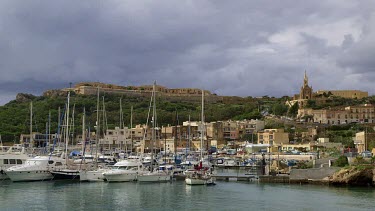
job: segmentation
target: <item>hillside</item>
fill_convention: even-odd
[[[48,120],[49,112],[51,113],[51,133],[56,133],[58,125],[58,108],[64,109],[67,98],[60,94],[49,96],[35,96],[27,94],[18,94],[16,100],[10,102],[3,106],[0,106],[0,132],[3,141],[18,141],[20,133],[24,133],[28,134],[30,130],[30,102],[33,101],[33,131],[38,132],[45,133]],[[120,98],[122,98],[123,117],[125,126],[130,126],[131,107],[133,107],[133,125],[146,123],[150,98],[139,96],[125,96],[117,94],[106,94],[100,97],[102,107],[104,101],[107,119],[108,128],[113,128],[120,125]],[[252,98],[230,97],[224,97],[220,103],[206,103],[205,108],[206,121],[211,121],[261,118],[261,116],[258,110],[261,100]],[[174,125],[176,120],[176,110],[178,113],[178,120],[181,125],[183,121],[188,121],[190,115],[191,121],[200,121],[201,104],[200,100],[186,102],[160,97],[156,100],[157,104],[157,116],[159,125]],[[74,106],[75,133],[80,133],[81,129],[81,121],[84,107],[86,110],[86,121],[92,131],[94,131],[94,125],[96,121],[96,106],[97,98],[93,95],[80,95],[72,93],[70,101],[72,110]]]

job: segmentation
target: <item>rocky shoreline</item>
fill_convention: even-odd
[[[259,176],[259,182],[270,183],[278,183],[301,184],[328,185],[337,186],[354,186],[375,187],[375,167],[370,165],[366,166],[353,166],[341,168],[329,168],[307,169],[302,169],[292,170],[289,176]]]
[[[374,166],[368,165],[364,166],[355,166],[347,167],[343,168],[334,174],[329,178],[329,183],[333,185],[337,185],[341,186],[343,185],[358,186],[374,186],[375,184],[375,170]]]

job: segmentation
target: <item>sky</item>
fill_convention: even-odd
[[[69,87],[69,83],[88,82],[101,82],[126,86],[152,84],[155,79],[159,85],[171,88],[198,88],[208,90],[219,95],[240,96],[291,96],[299,92],[305,71],[314,90],[360,89],[375,95],[375,57],[375,0],[323,0],[311,1],[289,0],[278,1],[270,0],[238,0],[234,1],[220,0],[87,0],[41,0],[25,1],[3,0],[0,3],[0,106],[16,98],[16,93],[29,93],[40,96],[45,90]]]

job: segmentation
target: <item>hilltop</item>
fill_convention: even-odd
[[[86,111],[86,121],[93,132],[96,119],[96,106],[97,99],[96,94],[82,94],[75,91],[83,85],[89,85],[86,83],[81,83],[70,89],[54,90],[46,90],[42,96],[34,96],[30,94],[20,93],[17,95],[16,99],[0,107],[0,132],[3,141],[18,141],[20,133],[29,133],[30,117],[30,102],[33,102],[33,131],[45,134],[49,113],[51,114],[51,133],[57,132],[58,112],[59,108],[63,111],[67,97],[67,90],[71,91],[70,106],[74,111],[75,133],[80,133],[81,129],[81,120],[84,107]],[[100,90],[100,106],[102,107],[104,103],[108,128],[113,128],[120,125],[120,98],[122,102],[124,125],[130,126],[131,107],[133,107],[133,125],[146,123],[150,100],[150,96],[145,88],[138,94],[129,94],[129,92],[114,92],[109,90],[117,90],[119,87],[106,84],[99,84],[102,86]],[[263,116],[259,113],[271,104],[278,101],[276,98],[258,99],[250,97],[222,96],[218,96],[205,90],[205,118],[208,122],[213,121],[249,119],[259,119]],[[159,125],[168,125],[180,124],[190,118],[193,121],[199,121],[201,109],[201,93],[193,93],[189,95],[180,93],[174,94],[161,94],[160,87],[157,97],[157,121]],[[94,83],[89,86],[97,90],[97,84]],[[202,91],[197,89],[184,89],[189,90]]]

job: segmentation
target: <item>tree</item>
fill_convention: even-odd
[[[298,113],[299,106],[298,103],[294,103],[289,109],[288,111],[288,115],[292,117],[296,117]]]
[[[333,164],[333,166],[342,167],[346,166],[347,164],[348,166],[348,160],[346,156],[340,156]]]
[[[289,108],[285,105],[281,104],[277,103],[279,104],[274,104],[272,107],[272,112],[274,115],[281,116],[287,113],[288,109]]]

